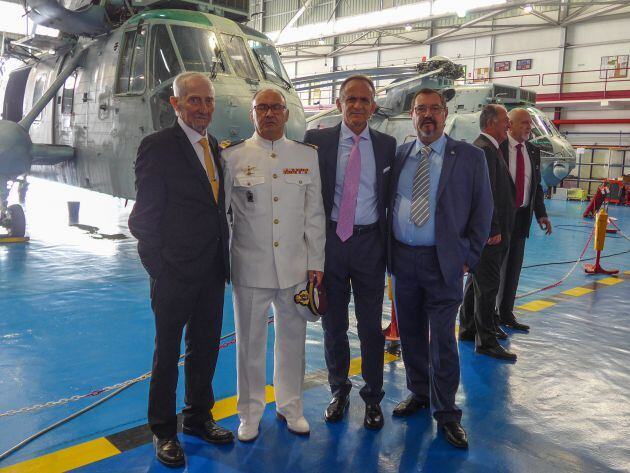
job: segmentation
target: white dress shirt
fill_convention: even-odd
[[[198,142],[202,138],[207,138],[207,134],[201,135],[197,131],[190,127],[178,116],[178,123],[184,132],[191,143],[194,150],[202,166],[208,175],[208,171],[205,164],[204,153],[203,146]],[[215,178],[217,181],[219,178],[217,168],[213,161],[213,163]],[[211,157],[213,160],[212,152],[209,146]]]
[[[525,142],[523,141],[521,150],[524,157],[525,173],[523,202],[521,207],[527,207],[530,203],[532,170],[532,166]],[[519,144],[508,132],[509,156],[509,168],[510,174],[514,182],[516,178],[516,167],[517,151],[515,146]]]

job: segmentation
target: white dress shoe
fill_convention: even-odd
[[[238,428],[237,435],[238,440],[242,442],[250,442],[254,440],[258,437],[259,433],[259,424],[246,424],[241,422]]]
[[[297,435],[309,435],[310,431],[310,427],[308,421],[302,416],[298,417],[294,419],[287,418],[282,414],[276,411],[277,418],[282,421],[286,422],[288,430],[293,433]]]

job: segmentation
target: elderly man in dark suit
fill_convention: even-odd
[[[396,143],[394,138],[370,128],[367,122],[376,109],[374,84],[367,76],[350,76],[341,84],[337,106],[343,116],[343,122],[332,128],[306,131],[305,142],[318,146],[318,152],[323,198],[327,224],[324,282],[328,298],[328,313],[322,318],[325,340],[325,354],[332,397],[324,415],[327,422],[337,422],[342,418],[349,403],[350,382],[348,378],[350,359],[350,352],[347,332],[349,325],[348,308],[352,286],[362,357],[362,374],[365,384],[359,393],[366,404],[364,426],[371,429],[381,429],[384,420],[380,405],[383,395],[383,357],[384,339],[381,323],[386,264],[385,249],[387,195],[389,186],[390,167],[395,153]]]
[[[501,283],[497,299],[498,315],[498,323],[515,330],[528,331],[530,326],[517,321],[513,311],[516,294],[524,255],[525,243],[529,235],[533,214],[535,214],[537,222],[548,236],[552,231],[552,225],[546,211],[541,183],[540,160],[540,150],[534,145],[527,141],[530,137],[532,126],[532,120],[528,111],[522,108],[516,108],[509,111],[510,128],[507,139],[501,146],[502,154],[508,164],[510,174],[515,186],[516,213],[507,256],[502,269]]]
[[[171,467],[184,465],[184,452],[177,438],[176,391],[182,331],[186,327],[185,387],[184,432],[212,443],[228,443],[234,441],[232,432],[216,424],[210,412],[214,402],[211,383],[217,360],[221,330],[225,283],[229,278],[228,228],[225,209],[220,154],[216,139],[207,132],[215,106],[214,88],[206,75],[198,73],[183,73],[175,78],[173,86],[174,95],[169,99],[179,118],[173,126],[146,137],[140,145],[136,162],[137,199],[129,220],[129,228],[138,241],[138,251],[142,262],[150,277],[151,303],[155,318],[156,333],[152,375],[150,386],[148,416],[158,460]]]
[[[443,133],[448,110],[443,96],[433,89],[421,89],[412,102],[411,114],[418,139],[398,147],[391,177],[389,251],[394,284],[394,296],[399,325],[403,358],[407,376],[407,387],[412,393],[395,407],[393,415],[408,416],[430,405],[434,417],[449,442],[459,448],[468,448],[467,435],[460,423],[462,414],[455,401],[460,376],[459,357],[455,335],[455,322],[462,295],[463,276],[465,272],[474,272],[484,245],[489,237],[493,205],[486,161],[480,149],[464,142],[455,141]]]
[[[491,226],[490,236],[483,250],[475,274],[469,274],[466,283],[463,303],[460,309],[460,323],[459,340],[474,341],[478,353],[501,359],[516,361],[516,355],[505,349],[498,343],[497,338],[507,338],[506,334],[495,324],[495,305],[500,283],[501,267],[509,246],[515,211],[515,186],[510,176],[508,166],[502,155],[499,145],[506,140],[509,123],[507,111],[503,106],[492,104],[484,107],[480,115],[481,135],[472,143],[484,151],[488,167],[494,203],[494,209]]]

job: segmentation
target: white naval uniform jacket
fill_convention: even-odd
[[[273,142],[264,139],[255,132],[253,137],[222,150],[222,157],[224,161],[226,209],[231,207],[232,216],[231,259],[231,275],[234,284],[248,287],[285,289],[307,280],[307,270],[323,271],[326,228],[317,152],[312,147],[283,137]]]

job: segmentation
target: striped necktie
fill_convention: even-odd
[[[212,157],[210,152],[208,140],[205,136],[197,142],[203,147],[204,153],[204,161],[206,168],[207,173],[210,181],[211,187],[215,202],[218,202],[219,184],[215,176],[215,171]]]
[[[429,203],[429,189],[430,185],[429,164],[429,157],[431,150],[431,146],[424,146],[421,150],[421,159],[414,176],[412,190],[411,213],[411,218],[415,225],[419,227],[426,223],[429,217],[430,208]]]

